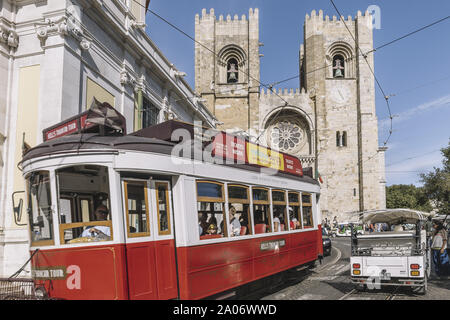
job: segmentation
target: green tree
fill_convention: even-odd
[[[398,185],[393,185],[386,188],[386,208],[406,208],[428,212],[432,210],[431,206],[428,199],[425,194],[423,188],[419,188],[413,185],[405,185],[402,184]]]
[[[450,139],[449,144],[446,148],[441,149],[441,152],[444,158],[442,162],[444,167],[440,168],[433,168],[434,171],[424,174],[420,174],[421,180],[424,184],[423,189],[425,194],[430,201],[432,201],[433,205],[437,210],[439,214],[450,214]]]

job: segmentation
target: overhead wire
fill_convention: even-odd
[[[389,101],[389,98],[394,95],[387,95],[380,83],[367,59],[367,54],[374,52],[403,39],[448,19],[450,16],[446,17],[414,31],[393,40],[365,53],[361,49],[357,44],[359,52],[358,56],[362,56],[366,62],[373,77],[386,102],[389,118],[391,123],[388,137],[386,139],[383,144],[386,146],[393,132],[392,123],[393,118]],[[144,6],[135,0],[131,0],[134,1],[146,9],[146,12],[149,12],[170,26],[190,39],[218,57],[217,53],[206,46],[169,21],[152,10]],[[281,99],[285,103],[275,115],[270,118],[275,119],[289,103],[282,97],[273,90],[273,86],[281,83],[295,79],[300,77],[300,74],[280,81],[269,84],[264,84],[259,80],[251,76],[250,73],[245,72],[249,78],[251,78],[256,81],[261,85],[269,90]],[[333,1],[334,0],[330,0],[344,25],[349,32],[356,44],[356,40],[353,34],[343,20],[339,10]],[[305,74],[316,72],[323,69],[331,67],[333,65],[325,65],[325,66],[306,72]],[[370,156],[365,160],[362,159],[357,162],[367,161],[375,157],[378,153],[378,151],[374,155]],[[263,133],[264,135],[265,130],[256,138],[258,142]],[[231,91],[236,91],[236,89],[232,89]],[[227,90],[221,93],[229,92]]]
[[[386,165],[386,167],[389,167],[399,163],[402,163],[406,161],[422,157],[430,154],[435,153],[441,150],[442,149],[438,149],[429,152],[414,156],[406,158],[403,159]]]
[[[146,12],[149,12],[159,19],[167,24],[187,37],[208,50],[210,52],[220,59],[220,56],[213,50],[201,43],[178,27],[157,13],[143,5],[135,0],[132,0],[144,8],[145,8]],[[288,105],[288,103],[284,98],[279,95],[271,88],[270,88],[264,84],[262,82],[251,75],[250,72],[244,71],[243,71],[247,76],[253,80],[257,81],[258,83],[269,90],[274,94],[284,101],[285,104]]]
[[[368,55],[368,54],[379,50],[396,42],[415,34],[428,28],[432,26],[442,22],[450,18],[450,16],[447,16],[426,26],[415,30],[403,36],[397,38],[381,45],[369,51],[362,55]],[[292,80],[293,80],[300,77],[301,75],[299,74],[283,80],[281,80],[273,83],[270,85],[275,85]],[[331,66],[333,65],[326,65],[326,66],[310,71],[311,72],[314,72]],[[307,75],[309,72],[306,72]],[[354,56],[350,57],[353,58]]]
[[[385,92],[374,72],[372,67],[367,59],[367,54],[364,54],[357,41],[355,37],[347,25],[343,17],[333,0],[329,0],[335,9],[340,18],[340,20],[344,25],[347,30],[354,41],[356,46],[357,50],[364,59],[379,89],[383,95],[385,99],[390,120],[390,126],[389,135],[383,143],[383,147],[387,147],[386,146],[392,134],[393,130],[392,123],[393,118],[389,101],[389,96]],[[371,155],[366,159],[358,159],[356,166],[359,167],[362,163],[370,160],[376,157],[380,150],[377,150],[377,152]],[[354,167],[346,167],[342,170],[346,170]]]

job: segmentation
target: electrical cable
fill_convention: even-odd
[[[444,21],[450,18],[450,16],[448,16],[441,19],[430,24],[413,31],[403,36],[397,38],[389,42],[377,47],[370,51],[366,53],[366,54],[377,51],[378,50],[392,44],[408,37],[414,34],[424,30],[428,28]]]
[[[152,10],[146,7],[135,0],[131,0],[134,1],[138,4],[146,9],[146,12],[149,12],[170,26],[198,44],[205,48],[212,53],[217,57],[220,59],[220,58],[216,52],[208,48],[204,45],[197,41],[191,36],[179,28],[169,21]],[[259,84],[265,87],[285,102],[286,106],[289,103],[282,97],[275,92],[270,88],[264,84],[259,80],[251,76],[249,72],[244,71],[244,72],[247,76],[253,80],[257,81]]]
[[[401,40],[414,34],[424,30],[430,27],[446,20],[450,18],[450,16],[447,16],[426,26],[415,30],[405,35],[400,37],[381,45],[376,48],[369,51],[362,55],[362,56],[367,55],[370,53],[377,51],[396,42]],[[300,77],[300,74],[297,75],[286,79],[278,81],[271,84],[269,84],[273,86],[284,82],[286,82]],[[329,67],[333,65],[326,65],[326,66],[304,73],[307,74],[321,70],[321,69]],[[361,55],[360,53],[359,56],[361,56]]]

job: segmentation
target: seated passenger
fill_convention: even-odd
[[[293,230],[297,229],[299,228],[299,224],[298,220],[294,217],[292,219],[291,217],[290,224],[290,229]]]
[[[216,225],[214,224],[210,224],[206,231],[207,234],[210,235],[216,234],[218,233],[218,229]]]
[[[87,227],[87,229],[85,229],[81,235],[81,237],[96,237],[108,239],[111,237],[110,227],[106,226],[93,226],[91,227]],[[94,213],[97,222],[98,221],[104,221],[108,220],[107,217],[109,213],[109,212],[108,208],[104,205],[99,205],[101,206],[98,206]]]
[[[201,229],[200,235],[202,235],[206,234],[207,229],[209,225],[208,221],[207,223],[208,216],[207,218],[207,213],[200,213],[199,216],[199,225]]]
[[[241,225],[239,221],[235,216],[236,212],[236,210],[234,206],[231,206],[229,211],[230,227],[230,235],[232,236],[236,236],[240,235]]]
[[[273,220],[274,226],[274,232],[278,232],[281,231],[280,228],[280,220],[278,216],[275,216]]]

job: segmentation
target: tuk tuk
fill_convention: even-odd
[[[384,223],[388,226],[387,230],[362,234],[358,234],[352,227],[351,236],[351,255],[350,262],[351,282],[357,285],[357,289],[379,289],[383,286],[409,286],[419,293],[425,294],[427,290],[427,281],[430,274],[431,264],[429,243],[424,225],[429,213],[407,209],[387,209],[383,210],[367,211],[360,214],[362,223],[366,224]]]

